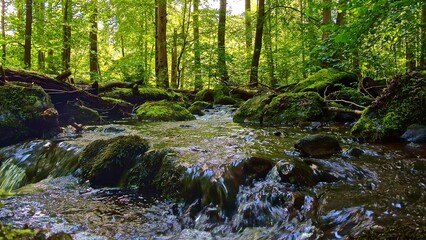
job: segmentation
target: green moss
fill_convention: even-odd
[[[323,99],[317,93],[313,92],[308,92],[304,93],[285,93],[278,96],[274,98],[268,106],[266,106],[263,117],[263,123],[267,125],[294,124],[306,121],[315,121],[320,120],[323,115],[323,111],[322,109],[324,105]]]
[[[235,105],[236,103],[236,99],[235,101],[232,97],[224,95],[219,95],[221,96],[215,97],[214,102],[214,104],[227,105]]]
[[[276,95],[268,95],[264,94],[266,95],[259,95],[252,98],[247,101],[238,109],[233,118],[233,121],[237,123],[253,123],[262,124],[263,122],[263,116],[266,106],[270,103],[272,99]]]
[[[193,114],[201,116],[205,114],[201,111],[211,106],[211,104],[207,102],[201,101],[195,101],[187,110]]]
[[[102,100],[115,104],[122,104],[131,105],[130,103],[125,101],[121,99],[112,98],[108,97],[102,97],[101,96]]]
[[[0,146],[16,143],[27,138],[41,136],[48,126],[44,126],[44,120],[42,116],[42,113],[49,108],[53,108],[50,98],[41,87],[32,84],[16,83],[9,83],[0,87],[0,132],[2,133],[0,137]],[[49,126],[51,128],[57,126]]]
[[[121,136],[107,140],[98,140],[88,145],[82,153],[80,157],[80,165],[82,169],[81,179],[86,180],[90,180],[91,183],[96,186],[118,186],[122,183],[122,179],[125,174],[148,149],[149,147],[147,141],[138,136]]]
[[[354,74],[346,72],[342,72],[337,70],[331,69],[323,69],[310,76],[306,79],[297,83],[293,90],[295,92],[304,92],[313,91],[318,93],[323,94],[327,87],[334,88],[339,87],[334,85],[338,84],[342,84],[349,87],[353,83],[357,83],[357,76]],[[328,89],[331,90],[337,90],[335,89]]]
[[[31,229],[14,229],[7,225],[4,225],[0,224],[0,239],[8,240],[19,239],[32,239],[36,236],[37,232]]]
[[[196,118],[186,109],[180,105],[176,103],[165,101],[160,101],[158,102],[149,102],[145,103],[138,108],[136,112],[137,115],[140,120],[153,121],[179,121],[192,120]]]
[[[100,121],[100,116],[98,112],[97,111],[87,107],[78,105],[70,104],[68,104],[63,110],[63,111],[62,115],[66,115],[63,113],[65,112],[68,117],[74,121],[78,123],[85,124],[92,124],[99,123]]]
[[[378,141],[398,138],[406,129],[411,124],[426,124],[426,116],[423,111],[426,107],[426,83],[425,78],[420,74],[415,76],[406,75],[402,77],[398,77],[393,80],[382,96],[377,99],[371,106],[365,109],[361,117],[353,127],[351,131],[354,136],[361,138],[367,141]]]
[[[195,101],[202,101],[212,103],[214,102],[215,92],[213,89],[203,89],[199,91],[198,91],[195,98]]]
[[[361,93],[358,89],[349,87],[342,86],[341,89],[328,95],[326,100],[343,100],[358,104],[359,105],[363,106],[367,106],[372,103],[372,99],[367,97]],[[345,103],[339,102],[340,104],[344,104]]]
[[[140,104],[149,101],[171,100],[179,96],[175,93],[170,93],[163,89],[145,86],[137,88],[137,94],[133,89],[127,88],[117,88],[110,92],[104,93],[102,97],[107,97],[111,98],[118,99],[134,104]]]

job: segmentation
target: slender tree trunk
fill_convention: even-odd
[[[158,0],[158,11],[157,32],[157,36],[158,58],[158,73],[157,77],[159,85],[159,87],[166,88],[170,87],[169,86],[168,73],[167,50],[166,32],[167,20],[167,0]]]
[[[62,62],[63,70],[67,70],[70,68],[71,52],[71,24],[70,26],[72,15],[72,0],[63,0],[63,31],[63,41],[62,58]]]
[[[158,55],[159,49],[158,44],[159,46],[158,31],[158,27],[159,23],[158,18],[158,5],[159,0],[155,0],[155,39],[155,70],[156,84],[157,86],[161,86],[161,83],[159,77],[159,66]]]
[[[270,17],[269,17],[266,25],[266,29],[264,37],[265,39],[265,47],[267,58],[269,74],[270,86],[272,87],[276,87],[278,83],[275,74],[275,64],[272,47],[272,22]]]
[[[171,76],[171,86],[174,90],[175,89],[178,87],[177,84],[177,70],[178,72],[177,65],[177,31],[178,30],[174,29],[173,38],[173,42],[172,57]]]
[[[220,0],[219,14],[218,33],[218,64],[217,69],[219,78],[221,83],[224,84],[228,83],[229,78],[226,63],[226,57],[225,40],[226,18],[226,0]]]
[[[32,30],[32,23],[33,19],[32,6],[32,0],[26,0],[26,15],[25,34],[25,44],[24,59],[25,69],[30,69],[31,67],[31,50]]]
[[[47,61],[46,59],[47,65],[47,72],[50,73],[56,73],[56,69],[54,61],[54,51],[51,49],[49,49],[47,53]]]
[[[2,32],[1,32],[3,40],[4,41],[2,45],[2,59],[3,65],[6,61],[6,43],[5,38],[6,40],[5,27],[5,8],[6,10],[5,0],[2,0],[1,18],[1,24]]]
[[[39,71],[44,72],[45,70],[45,52],[42,50],[38,50],[38,67]]]
[[[421,51],[420,64],[420,68],[422,69],[426,69],[426,3],[423,3],[422,8],[421,21],[422,25],[421,30]]]
[[[251,13],[251,0],[245,0],[245,11],[244,15],[245,19],[245,34],[246,48],[249,53],[251,51],[252,43],[252,37],[253,39],[252,33],[251,20],[252,22]]]
[[[346,23],[346,8],[347,0],[340,0],[339,3],[339,8],[340,8],[337,14],[336,20],[336,24],[339,28],[343,27]],[[344,59],[344,50],[342,45],[340,44],[338,44],[338,48],[335,54],[334,58],[340,61],[343,61]]]
[[[121,49],[122,57],[124,58],[125,57],[125,53],[124,40],[123,36],[120,37],[121,43]]]
[[[300,0],[300,17],[301,29],[300,27],[301,33],[301,39],[302,47],[301,52],[302,70],[302,75],[303,79],[307,78],[307,74],[305,66],[306,59],[305,46],[306,45],[305,40],[305,20],[304,18],[305,4],[304,0]]]
[[[322,17],[322,24],[324,29],[322,31],[322,40],[323,42],[327,42],[329,38],[330,34],[330,31],[326,29],[327,27],[327,25],[331,24],[331,6],[332,0],[323,0],[323,4]],[[330,66],[329,62],[326,60],[322,60],[321,65],[321,67],[326,68]]]
[[[413,38],[407,36],[405,40],[406,54],[406,72],[410,72],[414,70],[416,66],[416,63],[414,49],[414,45]]]
[[[41,1],[36,4],[35,15],[36,19],[35,24],[36,34],[40,35],[44,33],[45,23],[45,11],[46,13],[45,5],[45,1]],[[46,71],[45,70],[45,65],[46,56],[44,48],[45,42],[46,41],[38,42],[39,46],[37,56],[38,54],[38,70],[42,72]]]
[[[250,85],[254,86],[254,87],[258,85],[258,73],[260,54],[261,54],[262,42],[264,24],[265,6],[265,0],[259,0],[258,3],[258,13],[256,25],[255,41],[254,48],[253,56],[252,60],[250,76]]]
[[[194,0],[193,3],[193,23],[194,45],[194,58],[195,86],[195,90],[201,90],[203,87],[203,83],[201,73],[201,58],[200,43],[199,22],[199,6],[200,0]]]
[[[91,81],[95,81],[99,79],[99,73],[98,50],[98,23],[97,19],[98,11],[96,4],[97,4],[97,1],[94,2],[95,6],[93,8],[90,19],[91,28],[90,29],[89,35],[90,47],[89,51],[90,69],[90,77]]]

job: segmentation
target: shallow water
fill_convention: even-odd
[[[424,145],[414,145],[402,143],[384,145],[362,144],[350,140],[346,126],[309,124],[302,127],[262,127],[236,124],[232,122],[233,109],[222,107],[211,110],[204,116],[192,121],[168,123],[149,123],[129,124],[125,123],[88,127],[80,136],[67,132],[53,141],[35,141],[0,149],[0,156],[7,160],[1,166],[0,184],[13,188],[26,185],[16,191],[23,194],[1,200],[5,205],[0,211],[0,221],[15,226],[48,229],[51,233],[60,232],[70,233],[75,239],[322,239],[336,239],[366,236],[366,230],[371,229],[377,233],[382,233],[395,228],[397,232],[412,231],[408,236],[425,237],[426,215],[426,150]],[[343,153],[328,159],[305,159],[313,168],[318,166],[340,181],[329,183],[320,183],[313,187],[304,188],[276,181],[272,178],[257,180],[250,184],[240,187],[235,196],[235,203],[232,207],[226,206],[176,203],[148,193],[137,193],[132,190],[108,189],[93,189],[75,179],[76,158],[84,146],[97,139],[104,139],[121,135],[136,134],[148,139],[154,149],[171,148],[180,154],[180,163],[190,169],[197,169],[210,176],[208,180],[224,191],[229,191],[223,182],[223,175],[244,159],[252,157],[272,159],[275,163],[281,160],[301,160],[293,147],[295,141],[310,133],[332,133],[341,140]],[[351,156],[349,149],[362,149],[361,155],[357,157]],[[28,170],[43,169],[43,171]]]

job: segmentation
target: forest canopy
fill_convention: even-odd
[[[195,89],[210,88],[221,82],[240,85],[261,83],[270,86],[280,86],[300,81],[322,68],[329,67],[352,72],[364,77],[383,78],[425,67],[426,45],[426,3],[420,0],[252,0],[222,0],[218,1],[194,0],[31,0],[2,0],[1,28],[2,66],[8,68],[22,68],[55,75],[70,70],[75,81],[85,82],[97,80],[101,82],[114,81],[129,82],[143,80],[149,84],[167,88]],[[244,5],[245,12],[237,15],[230,8],[230,3]]]

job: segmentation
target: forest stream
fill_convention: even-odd
[[[402,143],[382,144],[364,144],[353,140],[348,133],[350,126],[314,123],[301,127],[263,127],[232,123],[232,117],[235,110],[231,107],[216,107],[206,110],[205,115],[191,121],[146,123],[118,122],[114,124],[94,126],[86,126],[84,131],[78,134],[67,130],[53,140],[35,140],[6,147],[0,149],[0,155],[6,159],[0,167],[0,188],[14,190],[18,194],[0,200],[5,205],[0,208],[0,222],[19,228],[46,229],[47,235],[62,232],[67,233],[74,239],[301,239],[348,239],[357,238],[374,239],[378,233],[390,238],[404,234],[410,238],[426,238],[426,145]],[[188,182],[207,178],[206,184],[213,184],[222,191],[224,200],[234,194],[235,201],[231,204],[199,206],[198,202],[186,203],[165,199],[154,193],[121,188],[92,188],[86,183],[79,182],[80,170],[74,170],[78,163],[78,157],[84,147],[95,140],[133,134],[141,136],[150,143],[152,149],[172,148],[179,156],[179,163],[187,168]],[[315,172],[321,172],[323,181],[318,181],[314,186],[299,186],[275,180],[273,169],[265,177],[254,180],[233,190],[228,188],[223,182],[223,177],[248,158],[255,161],[289,162],[302,160]],[[295,141],[312,133],[325,133],[337,136],[343,151],[327,159],[303,158],[294,148]],[[205,191],[202,198],[216,198],[214,191]],[[303,171],[293,176],[304,178]],[[290,164],[289,172],[296,166]]]

